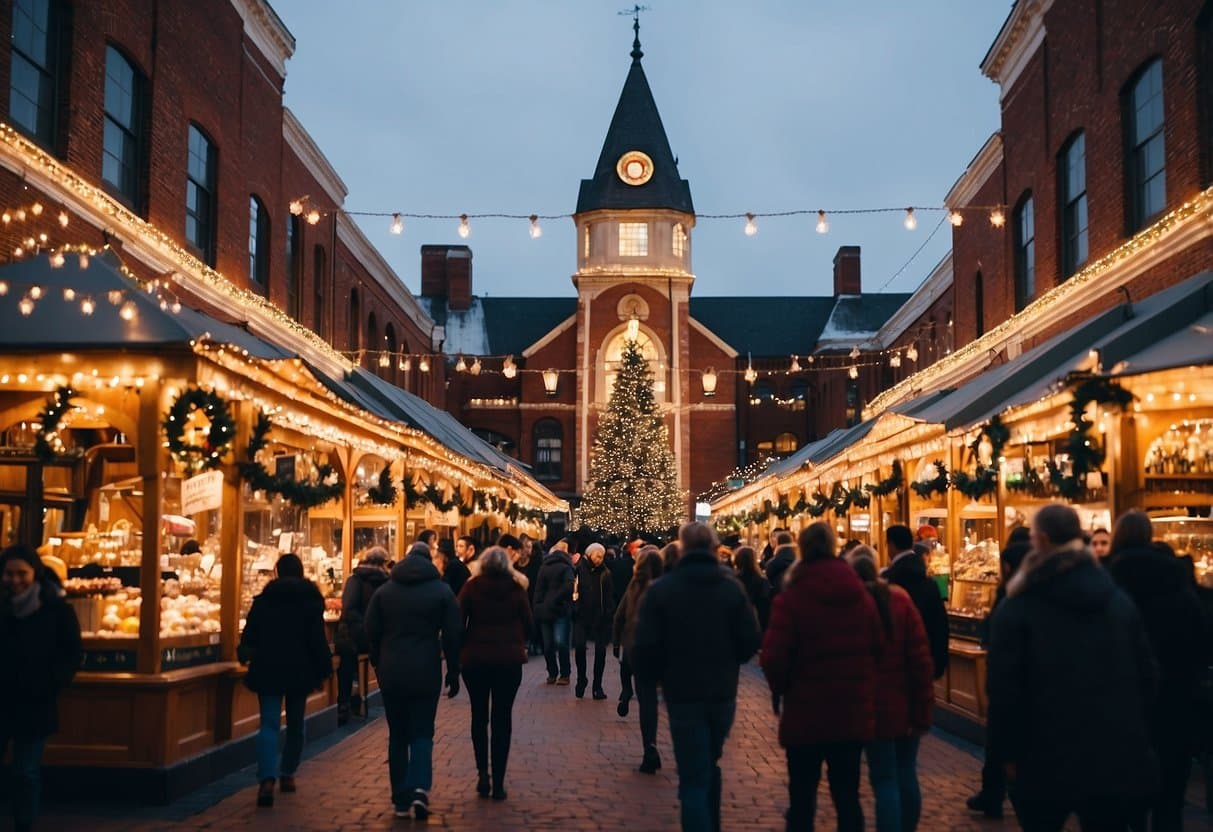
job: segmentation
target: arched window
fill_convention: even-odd
[[[207,264],[213,266],[215,262],[215,222],[217,155],[214,144],[198,125],[191,123],[188,128],[186,211],[185,235],[188,243],[196,250]]]
[[[1062,255],[1062,276],[1068,277],[1078,270],[1088,260],[1088,217],[1085,166],[1085,136],[1080,131],[1068,141],[1060,154],[1058,165],[1059,189],[1059,203],[1061,207]]]
[[[286,279],[287,313],[296,321],[300,320],[302,316],[301,294],[300,290],[301,252],[302,241],[301,236],[300,217],[287,213],[288,223],[286,241]]]
[[[533,469],[536,479],[543,481],[554,481],[562,479],[562,427],[556,419],[543,419],[536,423],[533,430],[534,442],[534,456]]]
[[[250,197],[249,234],[249,273],[250,285],[266,293],[268,281],[270,248],[269,239],[270,231],[269,218],[264,205],[258,197],[254,195]]]
[[[369,353],[367,358],[369,365],[376,374],[383,374],[378,364],[379,354],[384,345],[379,336],[376,313],[372,311],[368,317],[365,346]]]
[[[621,362],[626,340],[626,330],[621,330],[608,340],[601,354],[602,360],[600,377],[602,382],[598,397],[599,401],[608,401],[613,390],[616,371]],[[650,370],[655,373],[665,359],[663,351],[645,328],[641,327],[636,341],[641,354],[649,364]],[[659,402],[666,400],[667,393],[654,389],[654,399]]]
[[[504,434],[490,429],[480,428],[472,428],[471,431],[475,435],[504,453],[513,454],[515,450],[515,444],[513,440]]]
[[[324,248],[317,244],[314,248],[313,265],[313,330],[322,337],[326,337],[327,331],[325,326],[326,302],[326,254]]]
[[[114,46],[107,46],[106,53],[102,179],[112,192],[137,212],[141,213],[144,189],[145,147],[146,77]]]
[[[347,348],[351,351],[358,351],[362,348],[360,326],[360,308],[359,297],[357,289],[351,289],[349,299],[349,306],[347,324]]]
[[[684,227],[681,223],[677,223],[673,226],[672,239],[672,254],[676,257],[680,258],[685,256],[688,236]]]
[[[1165,123],[1162,60],[1157,57],[1140,69],[1122,95],[1127,153],[1125,161],[1129,208],[1128,231],[1133,233],[1141,229],[1164,209],[1166,204],[1164,127]]]
[[[1015,212],[1013,225],[1014,239],[1015,311],[1021,311],[1032,299],[1036,293],[1034,225],[1034,201],[1030,192],[1021,201]]]
[[[396,372],[397,353],[398,344],[394,324],[390,322],[385,326],[384,347],[388,355],[389,362],[387,367],[383,368],[382,373],[383,377],[396,384],[397,380]]]
[[[794,433],[786,432],[776,436],[773,444],[775,452],[779,454],[790,454],[796,451],[799,446],[799,442],[797,437]]]
[[[984,333],[984,280],[981,270],[976,273],[974,289],[974,309],[976,332],[976,337],[981,337]]]

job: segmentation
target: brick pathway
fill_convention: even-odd
[[[515,726],[507,788],[510,797],[504,804],[476,797],[475,770],[468,733],[468,701],[465,693],[440,705],[435,742],[435,776],[428,827],[461,830],[671,830],[678,829],[677,779],[662,708],[659,746],[665,768],[654,777],[636,773],[641,751],[635,706],[626,720],[614,713],[618,688],[617,662],[608,661],[608,701],[576,700],[571,688],[547,687],[541,659],[530,661],[515,708]],[[300,792],[279,796],[273,810],[255,809],[252,768],[205,792],[170,807],[127,809],[113,806],[50,807],[45,818],[47,829],[87,829],[103,832],[246,829],[261,826],[278,830],[381,830],[421,825],[392,817],[386,774],[386,723],[381,718],[325,747],[310,749],[298,776]],[[784,757],[776,742],[776,723],[760,671],[752,664],[743,670],[737,717],[724,757],[723,825],[726,830],[780,830],[787,802]],[[997,822],[974,819],[963,808],[979,777],[980,760],[962,746],[933,734],[924,739],[918,764],[924,799],[922,830],[978,830],[985,832],[1017,828],[1011,819]],[[834,829],[833,815],[823,777],[818,816],[818,829]],[[1191,811],[1187,829],[1210,828],[1205,815]],[[874,819],[870,790],[863,784],[864,809],[869,829]]]

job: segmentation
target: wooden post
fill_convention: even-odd
[[[353,498],[355,473],[353,464],[354,452],[350,446],[337,448],[338,456],[345,474],[342,501],[342,549],[343,575],[347,577],[350,573],[352,559],[354,539],[354,524],[353,520],[354,502]]]
[[[396,546],[393,556],[395,561],[401,560],[411,542],[406,539],[407,531],[408,499],[404,492],[403,483],[408,472],[406,459],[402,457],[398,462],[398,469],[400,485],[400,491],[398,503],[400,512],[396,537]]]
[[[143,491],[142,510],[143,528],[140,579],[141,594],[140,619],[140,632],[136,660],[137,672],[151,674],[161,671],[160,628],[161,569],[160,562],[162,521],[163,472],[168,468],[160,437],[161,387],[151,386],[139,391],[138,398],[136,460]]]
[[[239,627],[244,550],[242,486],[237,463],[225,466],[220,527],[220,561],[222,568],[220,589],[221,619],[220,660],[235,661],[240,634]],[[242,455],[247,447],[252,430],[254,407],[251,402],[237,402],[232,405],[235,411],[236,431],[233,446],[235,454]]]
[[[1142,481],[1142,465],[1138,451],[1138,435],[1136,419],[1131,409],[1125,409],[1112,422],[1112,427],[1107,434],[1109,469],[1109,504],[1112,514],[1110,520],[1113,525],[1120,514],[1141,504],[1140,493],[1144,485]]]

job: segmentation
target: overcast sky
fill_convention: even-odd
[[[683,177],[688,179],[699,214],[939,204],[998,123],[998,88],[977,69],[1012,4],[1007,0],[759,0],[750,4],[711,0],[648,0],[652,10],[642,15],[643,62]],[[272,0],[298,43],[288,67],[285,98],[349,187],[346,209],[439,213],[572,213],[581,179],[591,176],[630,63],[631,18],[617,15],[624,0],[478,0],[471,2]],[[939,215],[923,215],[916,232],[907,232],[896,215],[832,217],[828,235],[814,233],[815,217],[760,219],[756,237],[742,235],[742,221],[701,219],[691,235],[696,294],[829,294],[832,256],[840,245],[861,245],[864,289],[879,291],[927,238]],[[571,219],[546,221],[541,240],[529,239],[526,221],[475,221],[468,241],[458,239],[455,222],[410,220],[399,238],[388,233],[388,220],[361,220],[364,229],[412,291],[418,291],[421,244],[467,242],[474,252],[474,292],[484,295],[571,295],[576,247]],[[950,247],[946,226],[887,291],[912,291]]]

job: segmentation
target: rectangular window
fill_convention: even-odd
[[[14,125],[45,146],[53,146],[56,138],[56,116],[59,81],[57,47],[60,18],[52,0],[15,0],[13,8],[10,79],[10,118]]]
[[[326,256],[324,248],[319,245],[314,246],[313,267],[313,331],[319,336],[326,337],[327,333],[325,325],[326,319],[326,293],[325,289],[326,275]]]
[[[300,285],[300,270],[301,270],[299,217],[292,215],[288,215],[288,222],[286,246],[287,312],[295,320],[300,320],[302,315]]]
[[[685,256],[687,239],[686,231],[681,223],[676,223],[673,228],[672,239],[672,252],[673,256],[680,258]]]
[[[535,466],[535,474],[537,479],[545,481],[552,481],[561,479],[562,457],[562,438],[558,435],[540,436],[536,437]]]
[[[1081,132],[1071,141],[1063,152],[1059,169],[1062,212],[1062,256],[1063,276],[1068,277],[1077,271],[1088,260],[1088,215],[1085,176],[1085,137]]]
[[[250,196],[249,249],[249,276],[251,283],[264,291],[268,283],[269,263],[269,219],[264,206],[256,196]]]
[[[619,257],[642,257],[648,255],[648,223],[619,223]]]
[[[1138,231],[1164,210],[1166,202],[1165,183],[1165,164],[1163,76],[1161,59],[1156,59],[1143,70],[1131,87],[1126,98],[1127,129],[1129,148],[1127,178],[1129,185],[1130,211],[1130,234]]]
[[[112,47],[107,47],[104,100],[104,125],[102,167],[102,179],[120,198],[137,211],[141,211],[142,181],[143,90],[144,84],[142,76],[122,54]]]
[[[1034,210],[1034,200],[1029,196],[1021,205],[1015,216],[1015,293],[1016,311],[1023,310],[1036,293],[1035,281]]]
[[[186,241],[200,253],[207,264],[214,266],[214,227],[216,160],[213,145],[197,126],[190,124],[188,131],[188,151],[186,209]]]

